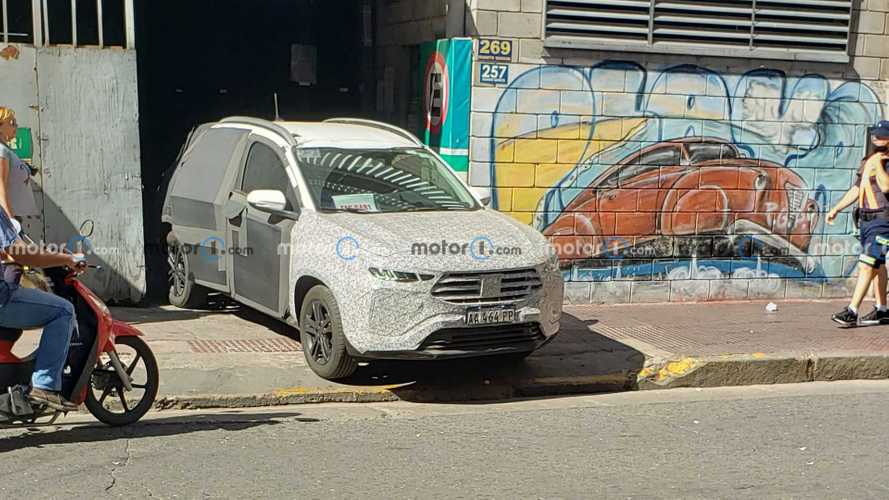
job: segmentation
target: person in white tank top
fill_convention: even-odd
[[[40,245],[28,244],[18,237],[22,227],[12,217],[37,213],[29,183],[30,173],[28,167],[6,146],[16,135],[18,125],[13,112],[7,108],[0,107],[0,205],[0,327],[17,330],[44,327],[36,357],[29,398],[34,403],[48,406],[59,411],[70,411],[77,407],[62,396],[62,378],[71,336],[77,324],[73,304],[61,297],[35,289],[20,286],[18,282],[19,273],[7,272],[19,266],[56,267],[66,266],[72,269],[82,269],[83,255],[48,251]]]
[[[7,160],[6,175],[0,187],[6,193],[0,193],[0,203],[5,203],[3,207],[11,218],[39,215],[39,211],[34,199],[31,181],[31,168],[16,155],[7,145],[11,140],[15,139],[15,134],[10,137],[0,137],[0,160]],[[11,135],[17,130],[17,124],[14,112],[6,108],[0,107],[0,121],[4,120],[10,125],[5,133]]]

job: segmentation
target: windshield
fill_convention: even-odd
[[[319,211],[350,211],[371,213],[390,212],[454,210],[474,210],[480,207],[465,187],[453,176],[448,167],[430,153],[422,149],[368,150],[325,148],[296,148],[295,155],[312,197]]]

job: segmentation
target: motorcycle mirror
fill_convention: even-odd
[[[94,222],[89,219],[84,221],[80,227],[79,232],[80,236],[86,238],[91,237],[94,231]]]

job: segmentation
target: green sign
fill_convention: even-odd
[[[11,141],[8,146],[21,160],[28,162],[33,159],[33,146],[31,133],[31,129],[27,128],[18,128],[16,138]]]
[[[422,76],[421,97],[424,118],[420,135],[424,142],[438,152],[456,172],[467,172],[469,164],[469,134],[473,44],[471,39],[445,39],[421,45]]]

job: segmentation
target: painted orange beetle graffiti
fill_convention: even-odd
[[[744,157],[734,145],[713,137],[692,137],[658,143],[628,156],[601,174],[577,196],[544,232],[554,243],[562,259],[592,258],[607,252],[619,252],[627,247],[662,237],[715,234],[722,235],[755,234],[795,252],[806,252],[819,218],[817,202],[807,195],[805,181],[792,170],[771,162]]]

